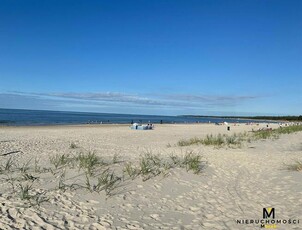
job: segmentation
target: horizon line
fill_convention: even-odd
[[[83,113],[103,114],[115,114],[130,115],[134,115],[153,116],[159,116],[168,117],[170,116],[175,117],[180,116],[187,117],[191,116],[192,117],[208,117],[227,118],[242,118],[261,117],[297,117],[302,116],[302,114],[292,115],[204,115],[198,114],[200,115],[188,114],[169,115],[151,114],[147,114],[127,113],[116,113],[102,112],[84,111],[64,110],[57,110],[39,109],[35,109],[15,108],[6,108],[0,107],[1,110],[20,110],[35,111],[39,111],[58,112],[64,112]]]

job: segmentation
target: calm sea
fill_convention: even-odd
[[[243,123],[252,122],[252,120],[244,119],[235,119],[215,118],[209,117],[197,118],[177,116],[163,116],[147,115],[119,114],[99,113],[77,112],[44,111],[36,110],[3,109],[0,109],[0,125],[16,126],[37,125],[50,125],[83,124],[130,124],[131,122],[142,123],[173,123],[207,123],[211,122],[214,123],[229,122],[231,123],[236,122]]]

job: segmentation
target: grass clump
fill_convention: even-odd
[[[253,137],[254,140],[265,139],[275,139],[279,138],[280,135],[285,134],[289,134],[302,131],[302,125],[291,125],[293,126],[280,127],[277,129],[271,130],[273,129],[261,130],[254,132]]]
[[[70,145],[70,148],[73,149],[79,148],[78,147],[73,141]]]
[[[131,179],[135,179],[140,173],[139,169],[137,168],[139,167],[135,167],[130,161],[130,163],[126,163],[125,167],[124,168],[123,172],[127,174],[127,177],[128,175]]]
[[[202,160],[202,156],[193,152],[194,151],[191,151],[186,153],[183,157],[177,156],[172,154],[168,159],[161,158],[157,155],[150,154],[150,153],[143,155],[144,156],[140,159],[139,166],[139,174],[143,176],[143,180],[145,181],[162,173],[166,174],[167,170],[175,168],[186,168],[187,171],[192,171],[196,174],[198,174],[202,170],[204,165]],[[136,169],[131,168],[132,172],[130,173],[137,173]]]
[[[140,171],[142,175],[146,175],[150,173],[154,174],[155,172],[156,170],[157,172],[160,165],[161,165],[161,161],[159,157],[157,155],[153,155],[149,153],[148,153],[141,157],[139,164],[140,166]]]
[[[251,137],[255,140],[257,140],[261,139],[259,140],[272,139],[277,139],[279,136],[278,132],[271,130],[261,130],[257,131],[253,133],[253,137]]]
[[[287,169],[291,171],[302,171],[302,161],[300,161],[296,160],[295,163],[288,165],[287,164]]]
[[[20,187],[20,191],[19,195],[21,200],[30,200],[33,196],[34,195],[30,195],[30,192],[32,188],[32,185],[28,185],[27,183],[24,187],[21,183],[19,186]]]
[[[55,166],[56,170],[57,169],[61,166],[64,166],[72,162],[72,156],[71,158],[69,154],[57,154],[53,156],[52,156],[49,158],[51,163]]]
[[[221,147],[225,146],[232,147],[241,147],[242,143],[245,142],[251,143],[249,142],[257,140],[273,139],[277,139],[282,134],[290,134],[296,132],[302,131],[302,125],[292,125],[294,126],[281,127],[277,129],[265,129],[253,132],[252,134],[246,133],[248,132],[229,135],[222,134],[214,135],[211,134],[206,136],[205,138],[198,138],[196,137],[188,139],[183,139],[177,142],[177,146],[187,146],[199,144],[210,146]]]
[[[80,170],[81,169],[85,169],[90,176],[93,174],[93,171],[97,165],[100,165],[102,163],[99,158],[98,158],[94,152],[88,152],[88,154],[85,154],[81,153],[76,159],[79,165]]]
[[[191,170],[196,174],[200,173],[200,172],[202,168],[202,160],[201,162],[202,157],[199,155],[192,152],[189,152],[189,153],[185,155],[183,162],[187,170],[187,171]]]
[[[14,163],[11,157],[4,163],[0,166],[2,174],[0,179],[6,176],[5,183],[12,188],[13,194],[16,198],[23,200],[25,205],[29,207],[35,206],[47,200],[45,195],[49,190],[56,189],[64,192],[68,189],[74,191],[81,189],[86,189],[92,192],[99,192],[104,191],[107,197],[114,195],[124,190],[119,190],[122,186],[127,184],[129,179],[133,180],[139,177],[144,181],[159,175],[166,176],[170,174],[170,170],[177,168],[182,168],[195,173],[199,173],[203,166],[200,155],[191,152],[187,153],[183,156],[172,155],[165,157],[153,153],[150,151],[141,155],[139,159],[133,162],[122,160],[120,156],[116,155],[107,159],[104,161],[93,152],[78,153],[80,155],[68,154],[59,154],[51,156],[49,159],[52,165],[47,168],[42,167],[38,158],[30,160],[20,166]],[[44,184],[49,184],[52,188],[48,187],[43,189]]]
[[[187,140],[183,139],[179,141],[178,141],[177,145],[180,146],[187,146],[196,144],[200,144],[202,143],[202,139],[195,137],[193,138],[191,138]]]
[[[45,196],[45,193],[43,192],[35,192],[33,188],[33,184],[27,184],[23,186],[22,184],[19,184],[19,198],[24,201],[27,201],[29,205],[28,207],[36,206],[36,205],[40,206],[41,203],[50,201],[49,200],[49,198]]]
[[[182,159],[178,156],[173,154],[172,155],[171,153],[170,158],[172,162],[171,162],[173,166],[177,167],[177,166],[181,167],[183,163]]]
[[[72,168],[76,166],[80,169],[78,170],[82,169],[86,170],[89,174],[90,175],[92,175],[94,169],[99,165],[103,164],[103,163],[97,155],[93,152],[90,152],[86,153],[81,153],[77,156],[73,156],[68,154],[57,154],[54,156],[50,157],[50,161],[55,167],[55,169],[58,169],[63,166],[69,166]],[[36,165],[35,168],[37,168]]]
[[[242,141],[242,140],[241,136],[236,135],[238,134],[234,134],[230,136],[226,136],[225,139],[225,141],[228,146],[236,146],[234,145],[240,146]]]
[[[113,172],[112,173],[109,169],[105,169],[98,178],[98,180],[97,185],[94,186],[94,190],[98,192],[104,190],[108,196],[112,195],[112,192],[118,185],[122,180],[122,178],[118,176]]]
[[[30,160],[26,162],[19,168],[19,169],[21,173],[25,173],[30,169],[29,165],[31,160]]]
[[[293,125],[291,126],[281,127],[277,129],[276,130],[277,133],[280,134],[289,134],[302,131],[302,125]]]
[[[112,163],[115,164],[116,164],[121,162],[120,158],[121,160],[121,156],[118,154],[114,154],[112,159]]]
[[[248,134],[242,134],[224,135],[220,134],[216,135],[211,135],[213,134],[209,135],[208,135],[204,138],[199,138],[195,137],[187,140],[181,140],[176,144],[179,146],[188,146],[193,145],[200,144],[208,146],[222,147],[225,146],[232,146],[240,147],[242,142],[247,135]]]
[[[6,171],[7,172],[11,171],[11,170],[14,165],[13,159],[14,158],[10,157],[1,168],[3,169],[0,171]]]
[[[201,143],[205,145],[207,145],[222,146],[224,143],[225,145],[225,136],[224,136],[220,134],[219,134],[215,136],[211,134],[212,135],[207,135],[205,139],[201,139]]]
[[[38,179],[40,178],[33,176],[33,175],[28,173],[24,173],[23,175],[23,179],[27,181],[28,181],[28,180],[33,182]]]

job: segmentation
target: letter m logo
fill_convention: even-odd
[[[275,217],[275,209],[273,208],[263,208],[263,218],[266,219],[266,218],[270,218],[270,217],[274,219]]]

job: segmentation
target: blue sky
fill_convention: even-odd
[[[0,108],[46,109],[53,110],[172,115],[187,114],[216,115],[295,115],[302,114],[302,13],[302,1],[298,0],[160,0],[112,0],[104,1],[54,0],[50,1],[36,0],[18,1],[0,0]]]

